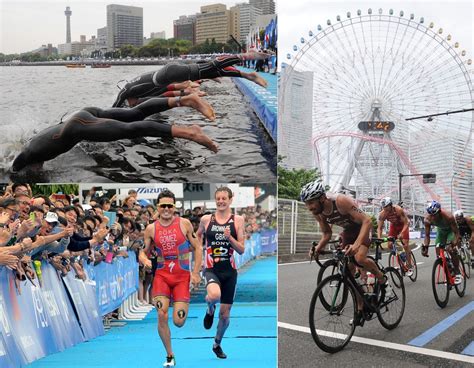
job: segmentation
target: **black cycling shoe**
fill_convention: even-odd
[[[215,348],[213,345],[213,351],[216,355],[218,358],[222,359],[226,359],[227,357],[225,353],[223,351],[220,345],[217,345]]]
[[[363,326],[365,321],[362,311],[357,311],[355,319],[352,319],[350,322],[351,326],[353,324],[356,326]]]
[[[215,309],[214,307],[214,312],[213,310],[212,314],[209,314],[209,307],[206,311],[205,318],[204,316],[203,324],[205,329],[209,329],[212,327],[213,321]]]

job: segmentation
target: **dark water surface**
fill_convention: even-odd
[[[221,147],[217,155],[195,143],[179,139],[144,138],[103,143],[91,142],[82,142],[67,153],[45,163],[42,168],[30,168],[17,174],[10,174],[8,170],[13,160],[27,141],[36,133],[47,127],[58,123],[64,114],[87,106],[110,107],[119,90],[115,85],[121,80],[129,80],[142,73],[159,68],[159,66],[113,66],[109,69],[68,69],[62,66],[41,66],[37,67],[0,67],[1,98],[0,103],[0,124],[3,139],[0,144],[0,180],[27,180],[33,182],[78,182],[97,181],[138,182],[161,181],[221,182],[274,182],[276,175],[276,145],[269,139],[252,110],[229,78],[223,79],[221,84],[207,81],[201,88],[209,94],[205,98],[215,109],[217,118],[215,122],[209,122],[191,108],[177,108],[166,112],[159,116],[171,124],[197,124]]]

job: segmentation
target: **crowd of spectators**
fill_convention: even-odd
[[[14,272],[17,286],[20,293],[20,281],[28,279],[34,284],[41,283],[41,261],[47,260],[63,277],[69,272],[73,272],[76,278],[86,280],[87,276],[82,266],[87,262],[96,265],[102,262],[112,263],[115,257],[129,257],[129,250],[135,251],[138,262],[138,252],[143,246],[143,236],[146,226],[155,221],[157,212],[151,202],[137,199],[137,193],[132,189],[117,207],[115,195],[109,198],[103,191],[93,188],[86,195],[83,204],[76,196],[58,193],[47,196],[34,194],[28,184],[16,183],[7,186],[4,194],[0,198],[0,266],[6,266]],[[245,217],[247,238],[263,229],[276,227],[276,211],[263,211],[259,205],[242,209],[237,213]],[[152,273],[140,266],[139,275],[139,301],[145,304],[150,300],[149,289],[152,282]],[[200,206],[189,210],[177,209],[177,215],[188,218],[197,231],[201,217],[210,212]]]
[[[273,50],[264,49],[258,51],[269,53],[273,53],[274,57],[263,60],[247,60],[243,62],[243,66],[247,68],[255,70],[256,72],[260,72],[276,74],[277,66],[277,58],[276,54]]]
[[[73,270],[77,278],[85,280],[86,276],[83,268],[84,262],[96,264],[103,262],[112,262],[113,257],[128,257],[127,249],[138,249],[141,245],[140,240],[143,236],[144,227],[153,216],[154,210],[133,205],[129,202],[111,212],[111,200],[105,197],[99,198],[91,192],[87,204],[81,204],[78,199],[66,194],[53,194],[49,197],[42,195],[33,195],[29,184],[17,183],[8,186],[0,199],[0,266],[6,266],[14,272],[16,281],[30,280],[36,286],[36,278],[41,285],[41,261],[46,260],[59,272],[64,276]],[[20,292],[20,282],[15,283]],[[112,214],[115,219],[111,222]]]

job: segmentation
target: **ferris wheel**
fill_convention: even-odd
[[[471,194],[463,198],[463,192],[472,180],[472,145],[473,113],[448,114],[434,118],[406,121],[407,118],[473,108],[472,63],[453,36],[431,23],[426,24],[423,17],[415,19],[414,13],[406,16],[402,10],[396,14],[391,8],[386,15],[381,8],[376,11],[369,9],[364,15],[360,9],[355,16],[349,12],[343,17],[337,15],[335,23],[329,20],[299,39],[293,48],[294,54],[287,54],[288,64],[282,74],[279,109],[279,122],[284,125],[289,123],[287,110],[295,107],[288,104],[290,87],[294,78],[309,78],[312,91],[312,110],[310,114],[312,122],[312,146],[315,163],[322,173],[324,181],[335,191],[348,188],[356,191],[359,198],[380,198],[386,196],[398,197],[399,174],[412,175],[430,172],[437,174],[436,185],[424,184],[420,177],[412,176],[403,181],[403,201],[423,203],[431,199],[455,201],[457,207],[472,206]],[[278,144],[286,145],[284,135]]]

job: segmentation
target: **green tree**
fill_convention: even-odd
[[[54,184],[50,185],[44,184],[31,184],[33,195],[44,195],[49,196],[54,193],[62,192],[63,194],[72,195],[78,195],[79,191],[79,184]]]
[[[291,199],[295,200],[299,200],[299,196],[302,186],[309,182],[320,178],[320,174],[317,169],[305,170],[307,169],[293,169],[289,170],[285,168],[278,164],[278,194],[279,198]],[[282,158],[280,155],[277,161],[281,162]]]

